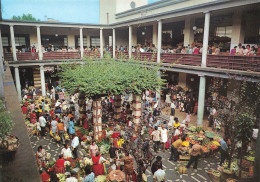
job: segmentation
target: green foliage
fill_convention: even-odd
[[[10,115],[6,110],[5,112],[5,108],[2,100],[0,100],[0,127],[1,125],[0,130],[0,137],[3,137],[7,135],[11,130],[13,126],[13,123],[11,119]]]
[[[235,125],[237,126],[235,127],[237,132],[236,133],[236,137],[238,141],[242,141],[246,147],[248,143],[249,143],[252,136],[253,126],[254,128],[254,119],[253,119],[251,114],[249,113],[243,112],[245,113],[239,113],[236,119]]]
[[[89,58],[85,58],[83,61],[83,65],[75,64],[65,64],[62,66],[62,71],[59,75],[61,79],[63,86],[71,93],[75,92],[75,90],[82,92],[88,97],[97,97],[101,95],[107,94],[114,95],[118,95],[127,93],[140,94],[146,90],[158,90],[165,84],[165,80],[158,77],[159,65],[151,66],[146,62],[142,62],[134,60],[125,61],[112,59],[105,55],[103,59],[101,60]]]
[[[12,19],[15,20],[19,20],[34,21],[40,21],[40,19],[36,19],[36,18],[32,16],[32,14],[27,13],[29,14],[24,14],[21,16],[13,16]]]

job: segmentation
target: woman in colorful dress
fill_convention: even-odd
[[[89,146],[89,154],[91,157],[96,156],[96,154],[98,151],[98,147],[95,143],[95,141],[92,141],[92,145]]]
[[[95,156],[92,156],[93,166],[93,171],[95,175],[96,176],[103,175],[105,174],[104,167],[103,163],[107,161],[101,156],[99,152],[97,152]]]
[[[30,121],[33,125],[34,124],[37,122],[37,117],[35,111],[33,110],[31,114],[30,112]]]
[[[56,161],[54,170],[56,173],[60,173],[64,174],[65,172],[65,168],[64,167],[65,161],[62,154],[60,156],[59,154],[59,159]]]
[[[41,147],[43,146],[39,146],[36,154],[36,157],[38,165],[40,168],[45,168],[46,166],[47,158],[46,160],[47,156],[47,152],[45,151],[46,150]]]
[[[134,160],[133,162],[133,157],[128,154],[130,153],[125,152],[125,157],[120,160],[124,162],[124,170],[126,177],[126,182],[130,182],[132,180],[132,176],[134,171],[133,164]]]

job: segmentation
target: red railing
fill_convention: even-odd
[[[98,51],[84,51],[84,56],[91,57],[101,58],[100,57],[100,52]]]
[[[78,52],[45,52],[47,53],[43,53],[43,58],[44,60],[53,59],[80,59],[80,53]]]
[[[149,53],[143,52],[145,53],[132,53],[133,56],[131,56],[135,59],[139,60],[143,60],[155,62],[157,61],[157,54],[155,53]]]
[[[227,69],[237,70],[248,71],[260,72],[260,56],[240,56],[218,55],[207,55],[207,67]],[[202,57],[201,54],[178,54],[165,53],[161,54],[162,63],[170,63],[184,65],[196,66],[200,66]],[[47,52],[43,54],[43,60],[54,59],[80,59],[80,52]],[[133,53],[132,55],[133,59],[150,61],[156,62],[157,58],[157,53]],[[25,52],[27,53],[17,53],[17,60],[38,60],[38,53]],[[87,51],[83,54],[88,57],[95,57],[99,58],[101,54],[97,51]],[[116,54],[116,58],[121,58],[128,59],[128,53],[118,52]],[[12,53],[5,53],[4,56],[6,61],[13,61]]]
[[[17,56],[17,60],[35,60],[39,59],[38,54],[39,53],[33,52],[26,52],[22,53],[18,53],[16,54]],[[13,61],[13,57],[12,53],[4,53],[4,56],[5,60],[9,61]]]
[[[196,66],[200,66],[201,64],[201,55],[195,54],[176,54],[165,53],[161,54],[161,59],[163,63],[170,63],[186,65]]]

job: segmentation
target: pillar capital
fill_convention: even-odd
[[[80,29],[83,29],[83,27],[80,27]]]
[[[211,12],[207,10],[207,11],[202,12],[205,14],[210,13]]]
[[[44,67],[44,65],[40,65],[40,68],[43,69]]]
[[[40,25],[36,25],[36,28],[40,28],[41,26]]]
[[[13,27],[15,26],[11,24],[8,26]]]
[[[15,68],[19,68],[19,66],[17,65],[12,66]]]
[[[198,74],[199,77],[205,77],[205,74],[200,74],[202,73]]]
[[[103,28],[100,28],[100,30],[103,30]]]

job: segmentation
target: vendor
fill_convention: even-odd
[[[185,137],[184,136],[180,139],[179,139],[172,143],[171,150],[170,159],[168,160],[173,160],[173,156],[174,158],[174,160],[176,163],[179,158],[179,153],[178,151],[181,146],[182,146],[182,142],[185,141]]]
[[[61,173],[64,174],[65,172],[65,168],[64,167],[65,161],[62,154],[58,156],[60,157],[59,158],[56,162],[55,165],[55,169],[53,170],[57,173]]]
[[[192,146],[190,154],[191,157],[187,166],[185,167],[189,168],[192,163],[195,162],[193,168],[196,169],[197,169],[197,166],[199,158],[201,155],[203,151],[202,150],[202,146],[198,144],[196,144]]]
[[[64,146],[65,147],[61,150],[61,154],[62,154],[64,159],[70,160],[72,157],[72,152],[67,142]]]
[[[89,155],[91,156],[95,156],[98,151],[98,147],[95,142],[96,141],[92,141],[92,145],[89,146]]]

